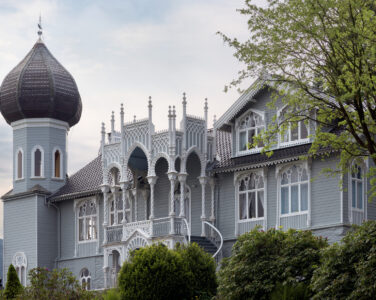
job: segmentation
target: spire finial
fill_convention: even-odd
[[[186,105],[187,103],[186,98],[186,94],[187,93],[183,92],[183,105]]]
[[[40,40],[43,32],[42,29],[43,31],[41,17],[41,12],[39,15],[38,29],[38,33],[37,31],[39,38]]]
[[[152,105],[152,98],[153,97],[149,96],[149,102],[148,100],[149,109]]]

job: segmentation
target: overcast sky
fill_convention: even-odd
[[[227,93],[223,93],[223,86],[236,77],[237,73],[242,67],[233,56],[233,50],[225,46],[216,32],[221,31],[229,35],[246,39],[248,35],[246,19],[235,10],[244,6],[244,0],[161,0],[157,1],[135,0],[69,0],[61,1],[27,0],[0,0],[0,77],[1,81],[14,66],[19,63],[36,42],[38,16],[42,14],[43,36],[45,43],[55,57],[63,64],[76,80],[83,103],[83,111],[81,121],[70,130],[68,138],[69,163],[68,170],[71,175],[97,156],[100,139],[100,124],[104,120],[108,130],[111,111],[115,110],[116,126],[119,130],[119,113],[120,103],[124,103],[126,120],[147,117],[147,106],[148,96],[152,96],[154,121],[157,130],[166,129],[168,124],[167,115],[169,105],[176,105],[179,125],[181,116],[182,92],[187,92],[189,114],[202,116],[205,96],[209,99],[210,124],[215,113],[219,117],[240,95],[234,90]],[[0,122],[0,195],[6,193],[12,187],[12,135],[11,128],[1,117]]]

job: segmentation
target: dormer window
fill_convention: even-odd
[[[255,137],[264,131],[265,126],[263,112],[257,112],[253,110],[247,112],[239,119],[237,131],[238,131],[238,153],[243,154],[241,153],[245,153],[254,152],[251,150],[258,150],[263,146],[262,141],[256,145],[254,145],[255,141]]]
[[[286,130],[283,135],[282,133],[280,136],[280,144],[283,145],[287,145],[296,143],[305,142],[309,141],[308,134],[309,136],[309,129],[307,125],[303,120],[293,124],[289,124]],[[286,106],[278,112],[278,119],[281,124],[286,118],[287,112],[287,106]]]

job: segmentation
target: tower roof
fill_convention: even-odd
[[[6,76],[0,88],[0,111],[9,125],[12,122],[27,118],[51,118],[67,122],[71,126],[77,124],[80,119],[82,110],[82,104],[79,92],[74,79],[71,75],[54,57],[40,38],[22,61]]]

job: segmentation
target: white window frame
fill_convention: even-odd
[[[348,174],[348,195],[349,219],[350,223],[354,223],[353,216],[353,211],[361,213],[363,213],[363,221],[367,220],[367,188],[368,190],[367,183],[367,176],[366,176],[368,168],[368,159],[357,159],[352,162]],[[362,202],[363,208],[361,209],[352,206],[352,191],[353,193],[352,184],[353,180],[352,175],[352,169],[355,163],[357,165],[362,168],[361,169],[362,179],[361,178],[362,184]]]
[[[123,200],[121,196],[121,192],[118,191],[114,193],[113,192],[111,200],[109,200],[109,212],[108,217],[109,215],[109,221],[108,219],[109,226],[116,226],[121,225],[124,218],[123,212],[124,213],[123,207],[121,209],[117,209],[117,202],[121,202],[124,206]],[[120,221],[118,216],[120,212],[123,216],[123,220],[122,218]],[[114,204],[114,211],[111,211],[111,206],[113,202]],[[114,217],[114,224],[112,224],[111,219],[112,214]]]
[[[279,213],[280,217],[285,217],[306,214],[308,214],[310,210],[310,171],[308,167],[304,165],[300,164],[290,164],[281,170],[279,174],[278,182],[279,206]],[[288,184],[282,184],[282,180],[283,174],[291,170],[295,166],[302,169],[300,173],[298,170],[298,177],[299,181],[292,183],[291,180],[291,174],[288,174]],[[291,197],[292,195],[291,190],[292,186],[298,186],[298,211],[295,212],[291,212],[292,201]],[[288,187],[288,202],[289,208],[288,213],[282,213],[282,188]],[[307,184],[307,210],[301,210],[301,184]],[[307,180],[301,180],[301,173],[305,170],[306,170],[307,176]]]
[[[92,285],[91,274],[88,268],[84,267],[86,268],[83,268],[80,272],[80,283],[82,287],[83,285],[83,281],[85,281],[85,285],[84,289],[87,290],[91,290],[92,286],[91,285]],[[88,275],[86,276],[83,275],[83,273],[86,269],[88,271]],[[87,283],[88,279],[90,279],[90,286],[88,288]]]
[[[31,152],[31,178],[36,178],[41,179],[39,178],[44,178],[44,148],[39,145],[35,145],[37,146],[34,146]],[[36,150],[39,150],[41,153],[41,171],[40,176],[35,176],[35,154]]]
[[[238,223],[242,223],[251,221],[255,221],[264,220],[266,216],[267,211],[266,210],[266,180],[264,174],[266,172],[260,171],[255,171],[251,170],[245,173],[244,173],[236,179],[236,190],[237,206],[237,210],[236,212]],[[240,191],[240,185],[243,179],[252,175],[250,174],[254,174],[255,176],[262,177],[263,181],[263,187],[261,188],[257,188],[257,184],[255,185],[255,189]],[[256,213],[257,217],[253,218],[249,218],[249,193],[251,192],[255,192]],[[240,216],[240,197],[241,193],[246,195],[246,199],[247,217],[246,219],[241,219]],[[264,210],[263,217],[258,217],[258,193],[256,193],[260,191],[262,191],[264,195],[264,197],[263,201],[264,205],[263,210]]]
[[[62,180],[63,178],[64,169],[63,160],[63,154],[62,150],[58,147],[54,147],[53,151],[52,152],[52,177],[53,179]],[[58,151],[59,151],[60,155],[60,177],[55,177],[55,152]]]
[[[13,257],[12,262],[12,263],[15,268],[21,284],[24,286],[26,286],[27,274],[27,258],[24,252],[16,252]]]
[[[256,153],[261,151],[263,147],[259,147],[257,146],[253,148],[244,150],[240,150],[240,136],[241,132],[246,132],[246,139],[248,142],[248,132],[252,129],[256,130],[255,131],[255,136],[259,135],[260,134],[259,129],[265,130],[265,113],[262,111],[253,109],[249,109],[239,117],[236,121],[235,127],[236,133],[236,151],[237,155],[248,155],[246,154]],[[251,113],[259,115],[261,118],[262,125],[256,125],[253,127],[249,127],[242,129],[240,129],[240,124],[247,115],[251,114]]]
[[[284,147],[292,145],[308,143],[310,140],[309,135],[310,137],[310,126],[309,122],[305,125],[307,129],[307,138],[300,138],[301,134],[301,125],[303,121],[299,121],[297,128],[298,128],[298,139],[293,141],[291,141],[291,134],[292,136],[291,129],[291,124],[289,125],[287,130],[284,134],[288,133],[288,141],[283,141],[283,137],[281,132],[278,135],[278,143],[279,147]],[[280,123],[284,120],[281,120],[281,116],[282,112],[287,106],[286,104],[277,111],[277,118],[279,123]]]
[[[16,149],[15,156],[15,168],[14,172],[15,176],[15,181],[19,181],[24,179],[25,177],[25,161],[24,152],[22,148],[20,147]],[[22,156],[22,168],[21,166],[22,173],[22,177],[18,177],[18,153],[21,152]]]
[[[97,242],[99,238],[99,210],[98,201],[94,198],[87,198],[83,200],[82,200],[77,203],[76,204],[75,213],[76,211],[75,221],[76,219],[76,242],[79,244],[89,243],[93,242]],[[86,234],[86,229],[87,223],[86,219],[93,219],[91,218],[96,217],[96,238],[87,239],[85,238]],[[91,203],[92,201],[95,204],[96,208],[96,214],[93,214],[88,216],[84,215],[85,216],[79,216],[79,211],[81,206],[82,206],[86,203]],[[83,218],[83,225],[84,239],[80,241],[80,231],[79,220]]]

